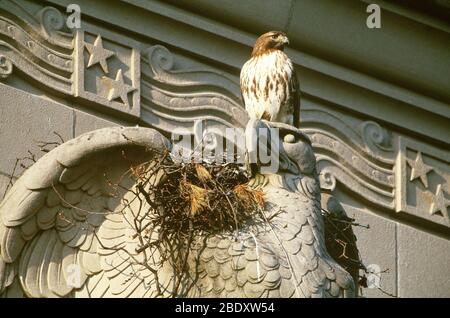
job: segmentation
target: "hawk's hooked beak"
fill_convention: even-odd
[[[289,38],[288,40],[287,36],[283,36],[282,39],[282,43],[288,45],[289,45]]]

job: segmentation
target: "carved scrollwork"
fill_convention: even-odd
[[[321,188],[326,190],[333,191],[336,187],[336,182],[337,184],[336,178],[331,171],[330,172],[327,168],[323,168],[320,173],[319,176],[320,184]]]
[[[236,104],[240,105],[240,89],[239,84],[227,77],[224,73],[217,71],[209,70],[205,68],[195,68],[178,70],[174,69],[174,55],[165,47],[160,45],[156,45],[149,48],[146,53],[147,61],[152,71],[152,76],[155,80],[169,84],[185,87],[189,87],[199,85],[203,87],[207,86],[211,86],[215,88],[217,92],[227,96],[229,98]]]
[[[59,10],[53,7],[44,7],[37,12],[38,13],[31,12],[23,2],[15,0],[4,0],[0,2],[0,8],[5,11],[14,16],[15,18],[10,20],[11,24],[15,26],[23,29],[25,33],[32,34],[36,42],[46,42],[52,46],[69,50],[73,49],[73,31],[65,27],[65,17]],[[2,20],[9,20],[2,16]],[[10,27],[10,29],[14,29],[14,27]]]
[[[207,68],[188,68],[176,69],[175,56],[166,48],[160,45],[155,45],[146,50],[143,58],[144,62],[142,66],[142,99],[143,119],[160,129],[169,132],[173,129],[180,126],[189,129],[194,128],[194,121],[202,120],[206,121],[206,125],[227,127],[231,126],[244,127],[248,119],[246,112],[241,105],[239,85],[229,78],[226,74]]]
[[[0,1],[0,9],[8,14],[0,14],[0,35],[2,39],[0,42],[0,50],[5,57],[14,64],[16,68],[22,71],[25,76],[30,77],[47,88],[53,89],[70,95],[72,91],[73,53],[73,34],[62,32],[64,23],[64,17],[57,9],[50,7],[44,8],[34,15],[20,3],[12,0]],[[6,72],[8,72],[10,66],[6,65]]]
[[[173,66],[173,56],[168,49],[163,46],[159,45],[151,46],[147,51],[147,56],[149,64],[155,75],[155,77],[159,77],[160,75],[164,75],[164,73],[171,70]]]
[[[64,26],[65,19],[64,18],[60,11],[53,7],[47,6],[40,10],[36,15],[41,24],[43,33],[48,37],[55,31],[61,30]]]
[[[346,188],[356,196],[375,205],[392,210],[395,206],[394,197],[395,180],[394,175],[394,151],[389,149],[389,136],[377,123],[371,122],[364,123],[358,127],[363,129],[364,133],[355,129],[333,113],[324,110],[305,108],[302,113],[303,129],[311,138],[316,155],[321,185],[322,189],[334,191],[338,182]]]
[[[391,142],[391,138],[388,132],[384,129],[377,123],[372,121],[367,121],[360,124],[359,128],[363,139],[369,151],[380,152],[375,149],[381,150],[381,152],[392,152],[393,148]]]
[[[406,214],[421,222],[425,220],[445,226],[450,226],[450,203],[449,170],[450,156],[447,151],[398,135],[393,135],[374,121],[367,121],[360,123],[356,121],[337,116],[331,111],[306,107],[302,112],[303,124],[303,131],[307,132],[311,139],[316,154],[321,188],[325,190],[334,191],[338,185],[363,202],[367,202],[374,206],[396,212],[400,215]]]
[[[0,53],[0,79],[4,79],[8,77],[12,72],[13,68],[13,64],[5,55],[1,55]]]

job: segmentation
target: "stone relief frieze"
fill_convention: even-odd
[[[398,152],[396,166],[396,211],[399,213],[405,213],[416,216],[423,219],[450,227],[449,207],[450,203],[450,152],[444,149],[440,149],[406,137],[400,137],[398,141]]]
[[[358,126],[360,134],[364,142],[364,146],[366,151],[370,156],[372,158],[380,162],[389,165],[393,164],[394,149],[392,143],[393,138],[391,133],[390,133],[385,129],[381,127],[378,123],[371,121],[365,121]]]
[[[353,192],[359,197],[376,205],[389,209],[394,209],[394,150],[383,146],[390,141],[384,140],[387,136],[385,132],[378,124],[371,122],[364,122],[357,127],[353,127],[334,114],[325,110],[311,109],[302,109],[302,118],[304,130],[310,135],[316,154],[318,167],[321,172],[320,175],[321,187],[330,191],[334,190],[338,181]]]
[[[206,127],[245,127],[248,117],[242,105],[238,80],[204,62],[190,66],[177,63],[177,59],[187,53],[159,44],[144,43],[120,33],[83,21],[81,30],[70,30],[66,28],[64,15],[55,8],[34,6],[33,12],[13,0],[4,0],[0,4],[0,79],[6,79],[17,70],[52,91],[72,96],[79,102],[93,107],[126,115],[167,133],[181,127],[195,132],[196,122],[202,121]],[[449,152],[416,141],[389,131],[373,121],[347,122],[330,109],[318,109],[302,105],[302,130],[309,135],[316,155],[322,189],[333,191],[338,186],[343,186],[365,203],[391,211],[405,214],[445,226],[450,226],[448,208],[449,204],[450,168]]]
[[[0,53],[3,57],[2,60],[9,61],[29,77],[53,89],[63,93],[70,94],[72,90],[72,81],[73,63],[72,59],[73,47],[71,30],[64,30],[64,17],[59,11],[51,7],[45,7],[33,14],[24,9],[17,1],[7,0],[0,3],[0,8],[4,13],[0,14]],[[6,74],[11,73],[9,63],[7,62]],[[2,73],[4,75],[4,66],[2,61]]]
[[[207,125],[213,125],[235,127],[244,127],[248,118],[246,113],[241,105],[239,84],[222,73],[208,69],[192,67],[179,69],[174,66],[174,55],[165,47],[158,44],[147,49],[142,62],[142,98],[143,118],[151,123],[157,128],[168,131],[178,127],[193,128],[195,120],[202,120]]]
[[[138,117],[140,116],[140,56],[139,43],[124,37],[97,28],[88,24],[84,24],[84,28],[77,31],[75,56],[77,67],[75,71],[76,84],[75,85],[75,95],[88,100],[118,111]]]

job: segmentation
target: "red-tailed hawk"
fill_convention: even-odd
[[[300,102],[299,97],[300,92],[297,77],[291,60],[283,51],[285,45],[289,43],[288,39],[285,33],[280,31],[271,31],[260,36],[255,43],[250,59],[243,65],[240,75],[240,83],[242,95],[244,100],[245,108],[251,119],[261,119],[289,124],[298,127],[299,123]]]

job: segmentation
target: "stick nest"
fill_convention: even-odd
[[[147,199],[153,210],[150,216],[152,228],[158,228],[160,232],[177,235],[179,239],[187,238],[195,232],[210,234],[237,230],[243,226],[249,221],[260,217],[260,210],[264,205],[263,191],[248,188],[247,183],[249,179],[248,174],[242,166],[234,163],[219,164],[217,163],[175,162],[168,156],[156,160],[136,167],[132,169],[134,177],[137,179],[139,192]]]

